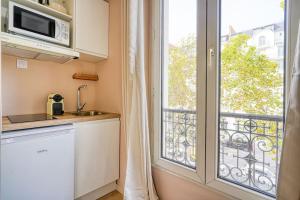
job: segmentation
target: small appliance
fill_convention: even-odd
[[[1,164],[0,162],[1,172],[0,182],[1,188],[0,199],[5,200],[18,200],[22,199],[31,200],[74,200],[74,161],[74,125],[65,125],[63,126],[56,126],[15,131],[8,131],[1,134]]]
[[[47,114],[52,116],[53,115],[60,115],[64,114],[64,103],[63,99],[65,99],[59,94],[50,94],[48,95],[47,108]]]
[[[9,1],[8,27],[8,32],[23,35],[30,37],[35,38],[54,43],[66,46],[70,46],[70,23],[65,21],[49,15],[27,7],[11,1]]]

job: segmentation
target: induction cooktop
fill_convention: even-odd
[[[29,114],[27,115],[16,115],[8,116],[8,118],[11,123],[20,123],[29,122],[40,121],[51,120],[56,119],[56,118],[50,115],[44,114]]]

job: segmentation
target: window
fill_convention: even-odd
[[[249,43],[256,34],[256,29],[264,29],[268,30],[271,27],[284,27],[284,10],[278,5],[277,9],[275,4],[280,2],[272,1],[261,4],[261,1],[252,1],[256,7],[263,7],[260,13],[259,9],[255,14],[247,11],[252,8],[240,3],[234,4],[234,0],[222,0],[221,3],[220,27],[225,26],[227,24],[237,23],[236,28],[239,28],[239,33],[232,37],[224,44],[218,44],[226,47],[219,49],[220,53],[218,71],[219,75],[218,88],[219,93],[218,98],[218,160],[218,169],[217,176],[222,179],[239,185],[275,197],[276,191],[278,168],[280,157],[283,132],[284,104],[284,71],[280,71],[280,64],[276,61],[280,60],[283,62],[282,57],[276,57],[276,46],[272,47],[275,55],[258,51],[258,47]],[[266,46],[267,36],[259,36],[259,46]],[[243,13],[238,21],[230,17],[230,14],[237,14]],[[263,22],[256,17],[256,14],[270,18]],[[221,29],[219,38],[227,34],[227,29]],[[281,30],[273,29],[273,38]],[[250,23],[245,26],[241,21],[248,19]],[[230,6],[235,4],[235,10],[230,9]],[[280,42],[284,45],[284,38],[282,37]]]
[[[266,45],[266,37],[265,36],[261,36],[260,35],[259,40],[258,46],[261,47],[267,46]]]
[[[155,45],[153,55],[155,58],[153,62],[159,67],[154,68],[154,78],[153,83],[157,96],[154,100],[155,113],[154,124],[156,135],[155,151],[156,163],[199,182],[204,182],[205,170],[205,121],[200,119],[205,119],[205,105],[206,71],[205,67],[206,63],[206,56],[202,53],[206,51],[206,29],[199,29],[200,25],[206,27],[206,18],[201,16],[206,16],[206,4],[204,0],[188,0],[184,1],[180,0],[156,0],[156,13],[154,16],[159,17],[156,21],[160,36]]]
[[[278,46],[278,57],[283,57],[284,55],[284,50],[283,46]]]
[[[154,140],[154,149],[155,163],[178,174],[206,184],[210,186],[244,199],[262,199],[276,197],[277,177],[283,138],[285,99],[285,73],[286,25],[285,10],[281,0],[269,0],[263,2],[259,0],[245,0],[241,1],[231,0],[156,0],[154,27],[156,27],[153,52],[153,62]],[[267,51],[260,51],[259,47],[266,45],[266,41],[272,41],[276,35],[284,35],[276,38],[282,45],[280,50],[275,46]],[[264,28],[269,33],[263,36],[259,35]]]
[[[163,22],[164,26],[163,33],[164,37],[163,41],[162,74],[162,124],[161,122],[162,130],[162,148],[161,157],[184,166],[194,169],[196,168],[196,127],[197,123],[196,116],[196,79],[197,75],[196,60],[197,53],[196,49],[197,9],[197,0],[189,0],[185,1],[179,0],[172,0],[168,1],[164,1],[164,15]]]

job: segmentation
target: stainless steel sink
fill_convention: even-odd
[[[104,114],[98,111],[92,110],[91,111],[87,111],[75,112],[71,113],[72,115],[81,116],[92,116]]]

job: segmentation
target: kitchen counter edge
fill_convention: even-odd
[[[69,113],[65,113],[64,115],[59,116],[55,116],[57,119],[41,121],[30,122],[18,123],[11,123],[8,118],[7,116],[2,117],[2,132],[20,130],[27,129],[44,127],[60,125],[67,124],[83,122],[90,121],[102,120],[109,119],[120,118],[120,114],[114,113],[105,113],[100,115],[90,116],[76,116]]]

